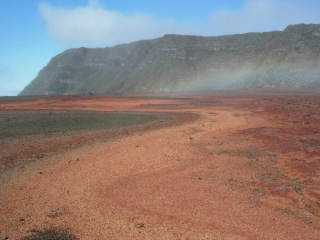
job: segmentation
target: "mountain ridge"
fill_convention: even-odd
[[[36,78],[22,91],[20,95],[75,95],[98,94],[121,95],[144,94],[161,94],[179,92],[203,91],[225,89],[309,89],[320,88],[320,24],[299,24],[297,25],[290,25],[282,31],[237,34],[221,36],[200,36],[168,34],[156,39],[138,41],[105,48],[79,48],[69,49],[52,58],[48,65],[41,70]]]

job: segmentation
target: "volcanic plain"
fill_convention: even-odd
[[[20,239],[25,240],[60,239],[118,239],[219,239],[236,240],[277,239],[316,240],[320,238],[320,97],[309,93],[285,94],[281,93],[257,94],[226,93],[213,95],[172,98],[144,98],[140,97],[124,98],[102,97],[2,98],[0,104],[0,240]]]

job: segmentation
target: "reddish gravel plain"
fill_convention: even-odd
[[[176,99],[91,97],[91,98],[69,97],[0,102],[0,111],[51,110],[71,110],[120,111],[163,113],[173,117],[170,123],[160,123],[122,132],[112,137],[89,132],[78,135],[40,141],[32,140],[35,144],[28,154],[37,154],[40,150],[45,153],[41,158],[11,170],[1,178],[0,199],[0,239],[22,239],[35,231],[46,229],[67,229],[78,239],[92,240],[97,239],[181,239],[196,240],[201,239],[252,240],[261,239],[320,240],[320,97],[311,95],[284,95],[276,94],[259,96],[234,94],[229,95],[193,97]],[[25,147],[23,142],[14,146],[16,157]],[[7,153],[9,146],[0,148],[0,157]],[[82,144],[72,144],[78,141]]]

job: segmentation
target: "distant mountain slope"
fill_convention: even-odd
[[[53,58],[47,66],[41,70],[35,80],[22,91],[21,95],[54,95],[77,94],[112,94],[116,95],[162,93],[200,90],[242,88],[264,88],[307,89],[320,87],[320,25],[312,24],[301,24],[288,26],[284,31],[280,31],[261,33],[252,33],[215,37],[206,37],[175,35],[166,35],[158,39],[140,41],[108,48],[102,48],[90,49],[86,48],[72,49],[66,51]]]

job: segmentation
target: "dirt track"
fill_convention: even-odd
[[[11,102],[0,104],[0,110],[21,109],[80,109],[106,111],[147,111],[196,113],[200,118],[179,124],[138,132],[116,139],[111,143],[99,141],[51,156],[44,160],[24,167],[17,171],[16,175],[0,187],[0,239],[20,239],[32,230],[56,227],[69,229],[80,239],[226,239],[230,240],[255,239],[320,239],[320,202],[319,176],[320,166],[317,144],[313,144],[313,158],[305,159],[305,152],[291,144],[287,147],[288,139],[292,140],[295,133],[304,130],[300,122],[292,122],[293,116],[287,116],[288,98],[236,97],[205,97],[190,99],[113,99],[109,98],[87,99],[70,99],[41,100],[26,102]],[[319,168],[311,177],[310,170],[297,166],[296,162],[305,167],[313,159],[312,170]],[[315,117],[309,119],[310,124],[317,124],[309,129],[316,130],[319,126]],[[318,135],[307,132],[298,136],[313,138]],[[318,100],[306,98],[318,107]],[[301,100],[294,107],[300,107]]]

